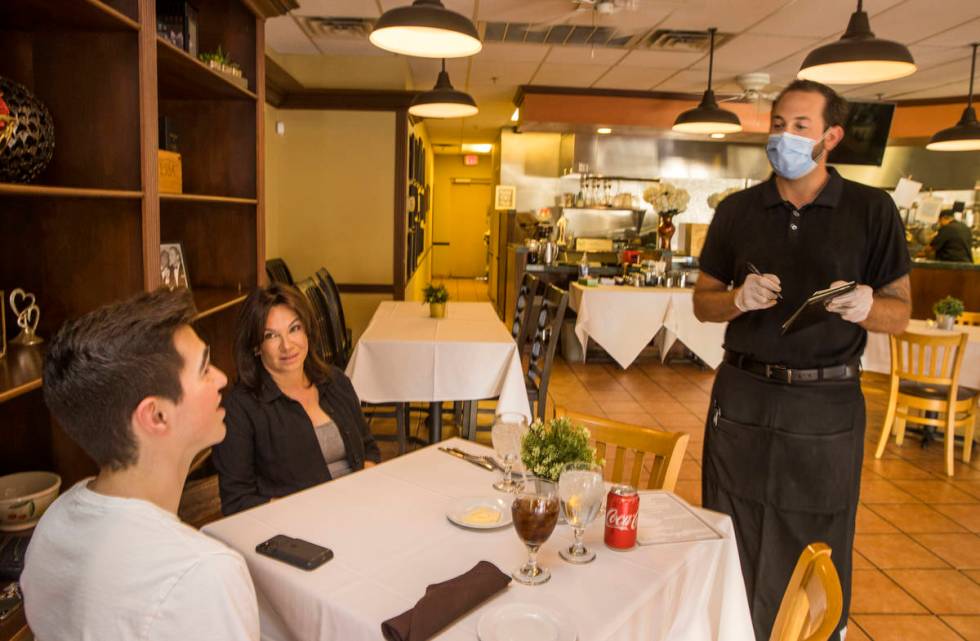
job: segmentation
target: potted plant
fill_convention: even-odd
[[[534,422],[522,438],[521,451],[521,458],[527,472],[537,477],[557,482],[564,466],[570,462],[604,463],[596,459],[596,449],[589,444],[590,432],[583,426],[573,424],[568,418],[560,417],[544,423],[539,420]]]
[[[435,286],[431,283],[424,289],[424,302],[428,303],[430,307],[430,317],[435,318],[445,318],[446,312],[446,306],[448,299],[448,290],[442,285]]]
[[[233,62],[228,54],[222,50],[220,44],[215,52],[211,53],[201,53],[197,55],[199,59],[212,69],[229,77],[229,80],[243,88],[247,88],[247,79],[244,78],[241,68],[237,63]]]
[[[952,296],[947,296],[934,304],[933,308],[938,328],[946,330],[952,330],[956,318],[962,314],[964,310],[964,302]]]

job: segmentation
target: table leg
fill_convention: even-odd
[[[478,401],[474,400],[472,401],[466,401],[463,403],[464,413],[464,422],[466,437],[468,440],[475,441],[477,428],[478,414]]]
[[[439,443],[442,439],[442,402],[432,402],[430,405],[430,443]]]
[[[404,455],[407,449],[408,429],[407,403],[395,403],[396,427],[398,450],[399,455]]]

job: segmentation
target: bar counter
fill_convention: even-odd
[[[980,311],[980,265],[967,263],[914,259],[910,276],[913,309],[911,318],[920,319],[929,319],[934,317],[932,307],[935,302],[946,296],[953,296],[963,301],[967,311]]]

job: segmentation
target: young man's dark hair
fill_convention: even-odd
[[[174,292],[159,290],[102,308],[79,319],[66,323],[52,340],[46,356],[43,375],[44,398],[52,413],[69,435],[99,466],[115,470],[124,469],[135,462],[137,446],[130,424],[132,413],[141,400],[149,396],[159,396],[177,403],[181,398],[180,372],[184,362],[174,346],[174,334],[180,326],[189,324],[194,314],[192,299],[187,289]]]
[[[823,110],[824,128],[835,126],[843,127],[847,120],[850,108],[846,100],[831,88],[826,85],[810,80],[796,79],[781,91],[773,103],[773,110],[788,92],[799,91],[817,93],[821,94],[825,99],[825,105]]]

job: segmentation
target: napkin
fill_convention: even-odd
[[[493,564],[487,561],[481,561],[465,573],[449,580],[428,586],[424,595],[414,607],[382,623],[382,634],[387,641],[426,641],[458,618],[505,588],[511,582],[511,577],[503,573]]]

